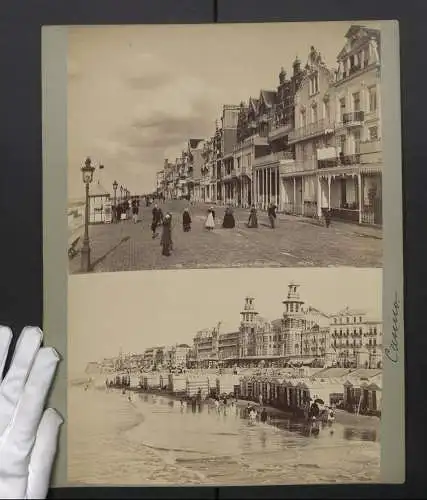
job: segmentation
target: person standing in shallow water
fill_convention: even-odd
[[[170,256],[170,253],[172,249],[172,235],[171,233],[172,229],[171,222],[171,216],[168,212],[163,219],[162,228],[162,234],[160,243],[162,247],[162,255],[166,256]]]
[[[255,206],[256,205],[252,205],[250,212],[248,223],[248,228],[258,228],[257,212]]]
[[[277,208],[275,204],[274,203],[270,203],[268,207],[268,216],[270,223],[272,229],[274,229],[277,216],[276,213]]]
[[[182,219],[183,229],[184,232],[189,232],[191,229],[191,225],[192,221],[190,213],[188,208],[186,208],[183,213]]]
[[[214,207],[210,207],[208,211],[208,214],[205,223],[205,228],[211,231],[214,229],[215,225],[215,212],[213,208]]]

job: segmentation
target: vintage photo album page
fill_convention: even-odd
[[[64,355],[51,400],[66,416],[54,478],[56,485],[212,486],[404,482],[404,412],[402,228],[398,24],[392,20],[308,23],[100,26],[49,27],[43,29],[44,229],[45,300],[44,327],[48,341]]]

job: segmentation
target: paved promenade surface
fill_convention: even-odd
[[[170,257],[161,256],[160,237],[153,240],[150,228],[152,207],[142,207],[140,214],[141,222],[135,224],[130,221],[123,221],[117,224],[110,224],[90,226],[93,272],[104,272],[132,270],[239,267],[332,267],[337,266],[382,267],[382,229],[332,221],[331,227],[326,228],[313,220],[279,214],[275,230],[269,227],[267,215],[263,212],[258,213],[259,229],[250,229],[246,227],[249,211],[244,209],[235,209],[236,227],[232,229],[221,229],[224,207],[215,207],[218,228],[211,232],[204,230],[204,223],[208,205],[191,206],[184,201],[170,201],[159,205],[164,213],[169,210],[172,214],[173,222],[172,234],[174,247]],[[182,229],[182,210],[189,205],[193,221],[191,233],[184,233]],[[80,254],[70,261],[70,273],[78,273],[80,268]]]

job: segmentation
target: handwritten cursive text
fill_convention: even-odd
[[[391,362],[396,363],[399,361],[399,343],[398,339],[400,316],[400,303],[397,292],[396,292],[392,310],[392,339],[390,345],[386,347],[384,352],[386,356]]]

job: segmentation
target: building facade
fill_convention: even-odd
[[[197,333],[193,340],[193,349],[197,367],[202,368],[210,368],[218,366],[219,356],[219,327],[202,330]]]
[[[322,367],[332,366],[378,368],[382,367],[382,322],[369,317],[366,312],[346,309],[337,313],[328,314],[306,304],[300,295],[298,283],[289,283],[286,297],[283,301],[283,316],[270,322],[261,317],[255,306],[255,298],[246,296],[243,309],[240,314],[241,318],[239,331],[218,334],[218,329],[206,330],[197,334],[194,340],[194,354],[198,367],[214,367],[218,362],[221,366],[230,367],[236,364],[243,367],[257,366],[261,364],[269,366],[299,366],[304,365]]]
[[[332,218],[364,224],[382,225],[382,167],[381,112],[381,68],[380,31],[353,24],[345,35],[345,45],[337,55],[338,70],[330,70],[317,49],[312,45],[304,68],[297,57],[293,63],[291,76],[282,68],[279,74],[279,83],[275,90],[261,90],[258,96],[238,105],[224,105],[221,118],[212,137],[202,141],[198,139],[177,159],[172,167],[166,162],[157,179],[158,189],[165,191],[168,197],[187,197],[192,200],[215,204],[228,204],[236,207],[266,209],[273,202],[280,211],[297,216],[320,217],[327,209]]]
[[[334,73],[328,68],[315,48],[311,47],[303,77],[299,84],[295,97],[295,128],[290,132],[288,140],[295,150],[295,161],[284,165],[282,170],[283,200],[281,207],[286,213],[297,215],[321,215],[320,190],[318,186],[317,167],[317,150],[327,150],[334,145],[334,116],[331,107],[333,101],[330,97],[330,88],[334,80]]]
[[[376,319],[370,318],[365,311],[354,310],[347,308],[331,316],[331,322],[330,327],[331,333],[332,345],[337,354],[337,365],[344,367],[348,367],[353,366],[371,368],[382,368],[382,322]]]
[[[346,43],[337,58],[339,66],[334,84],[331,89],[334,96],[336,121],[335,129],[336,153],[335,157],[319,161],[319,175],[320,195],[323,205],[331,209],[333,216],[360,223],[382,225],[382,153],[381,130],[381,108],[380,104],[381,84],[380,31],[353,24],[346,34]]]

